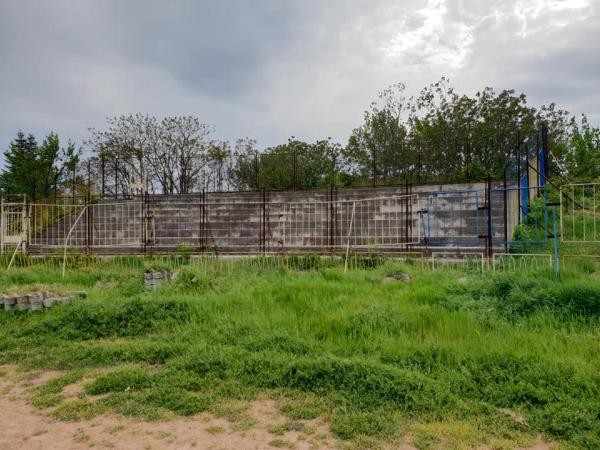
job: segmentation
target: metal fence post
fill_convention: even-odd
[[[261,217],[260,223],[261,222],[259,242],[260,252],[264,254],[266,252],[267,244],[266,246],[267,236],[267,222],[266,199],[266,193],[264,187],[261,192],[261,214],[260,219]]]
[[[114,198],[117,199],[118,199],[118,175],[119,165],[118,160],[119,159],[115,158],[114,165],[114,177],[115,185]]]
[[[517,132],[517,195],[517,221],[519,225],[521,222],[521,181],[521,149],[520,134],[521,133]]]
[[[5,229],[4,208],[4,197],[1,193],[0,196],[0,255],[4,255],[4,241]]]
[[[559,268],[559,254],[558,239],[558,235],[556,219],[556,212],[554,208],[553,211],[553,222],[554,244],[554,272],[556,277],[560,277]]]
[[[293,167],[293,190],[297,190],[298,188],[298,172],[297,149],[295,144],[294,143],[293,152],[293,159],[292,163]]]
[[[106,197],[105,196],[105,156],[103,153],[101,156],[101,175],[102,191],[101,189],[102,194],[102,198]]]
[[[73,168],[72,173],[72,198],[73,204],[76,204],[76,195],[75,191],[76,177],[76,168]]]
[[[549,171],[548,158],[549,150],[548,127],[545,123],[542,126],[542,154],[544,169],[543,178],[544,176],[544,186],[548,179]]]
[[[86,203],[86,250],[87,254],[90,254],[93,243],[93,212],[91,206],[91,162],[88,158],[87,165],[87,191],[85,203]]]
[[[85,211],[85,240],[86,254],[90,255],[91,247],[91,235],[90,228],[91,224],[90,217],[90,206],[88,202],[88,198],[86,195],[84,207]]]
[[[208,245],[208,235],[209,227],[208,223],[207,202],[207,194],[205,189],[203,189],[201,194],[200,201],[200,230],[199,234],[200,240],[200,249],[203,253],[207,251]]]
[[[507,179],[506,168],[504,169],[503,186],[503,222],[504,232],[505,252],[508,252],[508,222],[507,205],[508,207],[507,198]]]
[[[254,189],[258,191],[260,184],[260,168],[259,164],[260,164],[258,152],[255,152],[254,156],[255,182]]]
[[[492,215],[491,192],[491,187],[492,183],[490,177],[488,177],[486,184],[487,215],[488,217],[487,224],[487,237],[486,241],[487,253],[488,258],[493,258],[493,244],[492,231],[493,233],[492,224]]]
[[[148,245],[147,224],[148,210],[147,212],[148,193],[144,192],[142,197],[141,216],[141,229],[142,249],[142,253],[146,254]]]
[[[373,187],[376,187],[377,185],[377,173],[376,156],[377,156],[375,147],[374,149],[373,147],[372,157],[372,161],[373,181]]]

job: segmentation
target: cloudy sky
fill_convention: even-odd
[[[600,0],[155,0],[0,0],[0,149],[4,150],[19,128],[41,137],[51,130],[79,142],[87,136],[87,127],[102,127],[106,116],[140,112],[156,115],[194,115],[216,127],[216,137],[227,139],[248,136],[257,139],[261,147],[284,142],[292,135],[308,141],[329,136],[345,144],[350,130],[361,123],[362,112],[379,91],[394,82],[403,81],[411,93],[445,75],[460,92],[472,93],[486,85],[526,92],[532,104],[555,102],[574,113],[587,113],[595,124],[600,124]]]

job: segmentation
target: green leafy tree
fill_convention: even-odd
[[[574,127],[567,112],[558,108],[553,104],[536,108],[529,106],[525,95],[511,90],[496,91],[489,86],[472,96],[460,95],[452,88],[448,79],[444,78],[424,88],[416,96],[406,99],[403,84],[397,84],[380,93],[377,99],[365,113],[363,124],[352,132],[344,153],[347,171],[351,174],[354,183],[370,183],[374,181],[378,184],[427,181],[461,181],[481,180],[489,176],[497,179],[503,176],[505,170],[516,166],[520,155],[522,165],[528,157],[531,162],[540,146],[539,131],[544,124],[548,129],[552,157],[549,161],[551,172],[558,173],[576,141],[581,145],[581,140],[573,139]]]
[[[0,176],[0,185],[3,192],[27,194],[28,198],[34,201],[37,199],[47,197],[60,188],[64,186],[65,171],[79,161],[79,152],[73,143],[69,142],[67,149],[61,149],[58,134],[50,132],[40,146],[32,134],[26,135],[19,130],[15,139],[10,144],[9,148],[4,154],[6,164],[4,171]]]
[[[295,189],[310,189],[326,187],[335,182],[340,165],[341,146],[330,139],[319,140],[313,143],[303,142],[292,137],[284,144],[269,148],[259,153],[254,147],[255,142],[243,140],[239,141],[233,156],[234,162],[229,174],[233,179],[233,185],[242,189],[290,190]]]
[[[364,124],[353,130],[344,153],[346,169],[356,181],[383,183],[395,181],[406,176],[413,162],[407,139],[407,129],[403,116],[409,106],[404,95],[404,84],[398,83],[379,93],[377,101],[373,102],[364,114]]]
[[[565,160],[566,159],[569,175],[576,179],[585,180],[589,181],[600,177],[600,128],[591,126],[586,116],[584,114],[579,125],[573,117],[571,124],[572,131],[569,137],[568,149]]]
[[[241,191],[246,190],[260,190],[259,175],[259,166],[258,151],[256,147],[256,141],[249,138],[237,139],[232,156],[232,163],[228,168],[228,177],[230,184],[233,189]]]

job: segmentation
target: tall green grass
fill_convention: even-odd
[[[482,274],[460,270],[423,271],[419,266],[380,259],[345,274],[340,262],[298,257],[286,266],[253,260],[222,268],[179,265],[179,279],[149,293],[143,289],[144,261],[125,269],[115,261],[99,262],[93,267],[68,271],[65,280],[59,280],[59,270],[17,270],[0,273],[0,285],[4,288],[39,286],[89,290],[89,299],[37,313],[0,312],[0,363],[16,363],[28,368],[53,368],[91,377],[84,390],[96,400],[63,401],[55,388],[39,401],[55,405],[54,415],[66,419],[92,416],[106,411],[155,419],[163,412],[182,415],[196,414],[229,399],[252,399],[261,391],[286,399],[284,411],[292,417],[310,418],[319,415],[327,419],[338,437],[357,440],[365,435],[391,441],[411,424],[467,423],[483,441],[515,440],[540,433],[574,448],[600,448],[600,331],[600,283],[593,269],[565,271],[559,281],[549,269],[532,272]],[[382,283],[383,278],[397,271],[410,273],[412,283]],[[522,416],[525,422],[515,421],[511,414]]]

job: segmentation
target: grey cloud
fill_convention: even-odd
[[[138,2],[112,1],[102,3],[107,21],[112,21],[114,32],[110,39],[128,60],[141,63],[161,66],[191,88],[212,96],[235,95],[246,89],[274,56],[285,52],[286,41],[291,39],[291,21],[299,15],[294,3],[263,0],[249,2],[228,0],[216,2],[183,1],[179,2],[152,1],[144,3],[142,8]]]
[[[284,142],[291,134],[308,140],[330,136],[344,143],[351,129],[360,124],[362,112],[380,89],[395,81],[404,81],[411,93],[447,74],[459,90],[470,92],[488,85],[526,92],[533,103],[555,102],[575,113],[587,112],[595,123],[600,123],[599,54],[600,11],[593,1],[581,8],[557,10],[563,3],[547,2],[537,9],[528,8],[528,3],[515,0],[487,2],[472,0],[352,0],[281,0],[170,1],[64,0],[0,0],[0,149],[4,149],[19,128],[42,135],[53,129],[64,138],[83,139],[89,126],[101,127],[105,116],[139,111],[157,115],[192,114],[215,126],[220,137],[229,139],[244,136],[256,137],[263,146]]]

